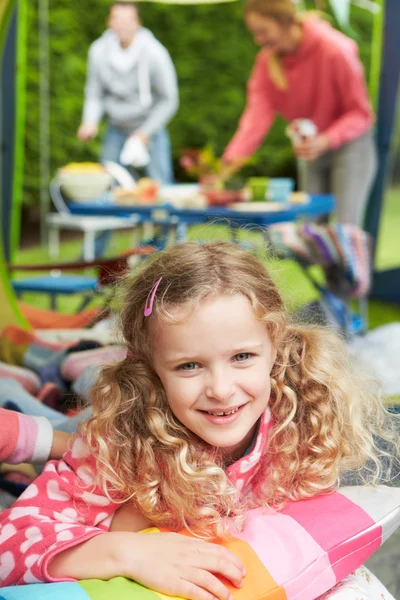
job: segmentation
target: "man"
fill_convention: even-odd
[[[108,122],[101,159],[120,162],[120,153],[127,139],[135,135],[147,148],[151,160],[145,168],[146,175],[164,184],[172,183],[173,175],[169,137],[165,127],[177,111],[179,101],[176,74],[171,58],[167,51],[148,29],[141,26],[137,7],[133,2],[118,1],[112,3],[109,14],[108,28],[103,35],[92,44],[89,51],[87,79],[85,90],[85,99],[82,122],[77,133],[79,139],[86,141],[96,136],[98,132],[98,125],[103,115],[107,118]]]

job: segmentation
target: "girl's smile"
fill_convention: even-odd
[[[240,413],[244,410],[244,407],[248,404],[246,403],[239,406],[231,408],[221,411],[221,408],[213,410],[209,410],[201,411],[210,422],[217,425],[225,425],[229,424],[233,422],[240,417]]]
[[[171,410],[183,425],[210,445],[223,449],[225,453],[240,455],[245,452],[253,437],[258,419],[266,408],[270,395],[270,374],[276,354],[265,324],[256,318],[252,306],[246,297],[238,295],[213,295],[208,297],[191,313],[185,305],[172,312],[174,323],[157,322],[153,334],[153,360],[155,369],[164,387]]]

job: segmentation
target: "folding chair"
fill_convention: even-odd
[[[84,261],[92,261],[96,259],[95,242],[96,235],[103,232],[125,229],[132,229],[134,237],[132,242],[132,246],[136,246],[139,241],[138,236],[143,221],[139,215],[132,214],[125,216],[111,217],[113,216],[83,216],[71,214],[62,194],[59,181],[56,178],[51,181],[49,188],[51,199],[57,211],[56,213],[49,213],[46,217],[46,221],[49,231],[49,254],[52,259],[58,258],[59,254],[59,238],[60,230],[66,230],[79,231],[83,233],[83,257]]]

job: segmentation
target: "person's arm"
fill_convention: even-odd
[[[0,531],[8,533],[0,547],[0,564],[4,564],[8,556],[12,554],[13,560],[8,569],[0,569],[0,586],[49,581],[54,580],[47,570],[48,561],[58,554],[68,549],[79,545],[94,537],[107,532],[113,515],[119,506],[108,498],[100,487],[95,485],[96,464],[83,438],[77,437],[70,450],[66,453],[63,460],[48,462],[40,476],[27,488],[10,509],[0,513]]]
[[[165,48],[160,46],[153,50],[150,59],[150,73],[152,97],[156,99],[155,103],[151,107],[147,117],[141,126],[139,131],[135,132],[143,135],[143,140],[150,138],[155,132],[166,126],[178,110],[179,102],[179,95],[177,78],[176,73],[171,57]]]
[[[54,456],[61,457],[58,453],[66,450],[66,443],[63,437],[59,437],[54,441],[52,426],[46,417],[34,417],[9,410],[4,409],[0,409],[0,461],[12,464],[16,464],[24,462],[35,462],[39,463],[48,460],[53,448]]]
[[[53,439],[48,459],[53,460],[57,460],[61,459],[68,448],[68,443],[71,437],[68,433],[61,431],[53,430]]]
[[[247,100],[245,109],[241,117],[237,131],[224,152],[223,156],[224,162],[232,162],[237,161],[240,165],[240,159],[245,159],[251,157],[261,144],[264,138],[268,132],[275,118],[276,112],[269,99],[268,90],[268,69],[266,55],[262,50],[257,56],[247,87]]]
[[[322,133],[329,139],[329,146],[333,149],[337,148],[348,142],[350,142],[367,132],[373,126],[374,118],[368,95],[362,64],[359,59],[357,54],[346,54],[340,51],[331,61],[332,75],[335,79],[337,93],[342,102],[343,110],[342,115],[329,127]]]
[[[97,135],[99,123],[103,115],[104,110],[103,105],[103,89],[100,77],[98,72],[99,68],[98,62],[99,58],[97,54],[96,48],[92,46],[89,51],[87,65],[87,71],[84,95],[84,103],[82,121],[77,134],[80,139],[86,140]]]

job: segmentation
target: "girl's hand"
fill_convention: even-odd
[[[168,595],[180,597],[191,600],[231,600],[232,596],[227,587],[216,576],[223,576],[236,587],[242,587],[245,570],[241,560],[227,548],[201,540],[173,533],[132,534],[136,538],[133,544],[127,537],[121,548],[122,571],[120,574],[154,590]]]
[[[294,146],[294,151],[297,157],[310,161],[315,160],[330,149],[330,144],[328,136],[320,134],[314,137],[303,141],[295,145]]]

